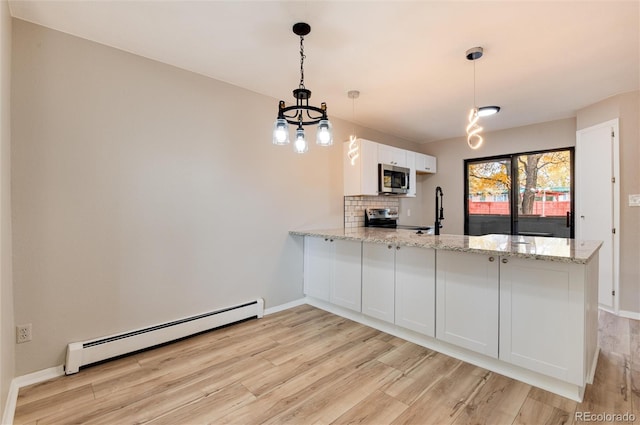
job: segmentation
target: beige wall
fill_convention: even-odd
[[[495,156],[505,154],[575,146],[575,118],[565,119],[484,134],[485,141],[482,147],[477,150],[470,149],[464,137],[429,143],[422,145],[423,152],[437,157],[437,174],[426,176],[422,185],[421,199],[424,199],[422,214],[424,222],[434,223],[435,186],[441,186],[444,194],[444,217],[442,233],[457,234],[464,234],[464,159],[470,159]]]
[[[294,154],[292,148],[271,145],[271,132],[278,101],[218,81],[25,22],[13,20],[13,198],[15,313],[16,323],[33,323],[33,342],[16,346],[17,375],[63,364],[65,344],[171,320],[264,296],[267,309],[302,297],[302,240],[288,235],[290,229],[314,227],[343,227],[342,165],[342,141],[347,139],[353,125],[332,119],[337,143],[329,149],[312,145],[307,155]],[[359,136],[406,147],[416,146],[367,129],[357,128]]]
[[[620,263],[619,288],[620,292],[619,307],[622,311],[640,313],[640,208],[628,206],[628,196],[632,194],[640,194],[640,139],[640,92],[636,91],[611,97],[581,110],[577,114],[577,130],[583,129],[619,117],[620,166]]]
[[[0,3],[0,166],[0,417],[2,417],[10,383],[14,376],[14,326],[13,297],[11,235],[11,198],[10,177],[11,167],[10,144],[11,132],[10,128],[11,68],[11,40],[12,24],[7,1],[3,0]]]

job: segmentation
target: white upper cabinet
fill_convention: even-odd
[[[343,160],[344,182],[344,196],[357,196],[361,195],[378,196],[378,143],[363,139],[357,139],[353,145],[348,141],[343,144]]]
[[[436,173],[437,167],[436,158],[432,156],[420,153],[415,153],[415,168],[417,173],[419,174]]]
[[[379,163],[386,164],[403,167],[410,168],[407,163],[407,151],[403,149],[398,148],[386,145],[378,144],[378,159]]]
[[[378,163],[410,168],[409,192],[403,196],[416,197],[416,174],[436,173],[436,158],[431,156],[386,145],[359,138],[353,143],[346,141],[343,145],[344,196],[378,196]]]
[[[408,197],[416,197],[416,172],[415,163],[416,165],[415,157],[417,154],[416,152],[406,151],[406,155],[408,167],[410,169],[409,180],[409,189],[406,195]]]

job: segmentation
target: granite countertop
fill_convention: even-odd
[[[336,239],[352,240],[375,243],[383,243],[466,252],[486,254],[571,263],[586,264],[597,252],[602,244],[602,241],[583,241],[574,239],[493,234],[481,236],[472,236],[444,234],[438,236],[425,234],[416,234],[416,230],[372,228],[362,227],[361,228],[314,230],[299,230],[289,231],[291,235],[324,237]]]

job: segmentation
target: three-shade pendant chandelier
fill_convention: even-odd
[[[274,125],[273,134],[273,144],[280,145],[290,144],[289,131],[289,124],[296,125],[295,138],[293,145],[295,153],[304,153],[308,151],[308,145],[303,127],[309,125],[318,125],[316,136],[316,144],[323,146],[329,146],[333,144],[332,126],[328,119],[326,103],[322,102],[320,107],[309,105],[309,100],[312,92],[305,87],[304,82],[304,37],[310,33],[311,29],[310,25],[301,21],[293,26],[292,31],[300,37],[300,78],[299,87],[292,91],[297,104],[286,107],[284,100],[279,102],[277,118]]]
[[[475,61],[483,56],[483,47],[474,47],[466,51],[466,58],[474,62],[473,92],[474,96],[473,103],[474,105],[469,112],[468,119],[468,124],[466,128],[468,146],[473,149],[477,149],[483,144],[483,138],[481,134],[483,127],[479,126],[478,123],[479,118],[492,115],[500,111],[500,106],[491,106],[477,107],[476,101],[475,72]]]

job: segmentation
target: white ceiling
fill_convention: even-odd
[[[484,119],[482,125],[488,131],[575,116],[577,110],[615,94],[640,89],[640,3],[636,1],[342,1],[126,1],[92,0],[57,1],[9,0],[12,16],[215,78],[274,98],[274,120],[278,99],[293,102],[291,91],[299,84],[299,38],[290,31],[295,21],[309,22],[313,31],[305,38],[305,86],[313,92],[312,105],[327,101],[329,117],[335,116],[415,142],[425,142],[463,135],[468,110],[473,104],[473,63],[465,58],[466,49],[482,45],[486,54],[476,62],[476,96],[478,106],[495,104],[504,108],[498,115]],[[362,92],[354,107],[346,92],[354,88]]]

